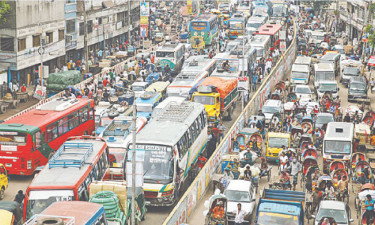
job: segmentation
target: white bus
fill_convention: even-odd
[[[155,59],[156,65],[162,67],[164,70],[164,68],[168,64],[172,72],[177,73],[181,69],[184,59],[185,49],[185,45],[181,43],[175,43],[171,42],[173,43],[167,43],[157,49],[155,53]]]
[[[333,64],[329,63],[317,63],[319,64],[314,64],[314,71],[315,75],[314,80],[314,87],[317,88],[319,87],[320,82],[325,81],[334,81],[335,79],[335,73],[334,69]]]
[[[257,58],[261,58],[261,57],[265,56],[271,47],[271,41],[270,36],[266,35],[256,35],[254,36],[253,36],[250,42],[251,47],[257,49]]]
[[[170,104],[158,112],[155,118],[153,118],[147,126],[138,133],[136,143],[136,161],[142,161],[144,182],[143,187],[147,205],[154,206],[172,206],[178,199],[177,195],[184,182],[188,182],[189,178],[194,178],[198,169],[198,157],[205,147],[207,140],[207,126],[205,108],[202,104],[188,101],[178,104]],[[132,155],[132,145],[129,145],[129,151],[127,157],[127,164],[131,165]]]
[[[196,56],[191,56],[187,59],[185,61],[182,67],[181,73],[186,71],[189,72],[200,72],[207,71],[210,76],[215,69],[216,67],[216,61],[215,59],[211,59],[206,55],[198,55]]]
[[[207,71],[200,71],[202,72],[196,71],[182,71],[167,88],[167,95],[168,97],[175,96],[179,96],[187,98],[189,98],[191,89],[196,86],[200,82],[209,75]]]

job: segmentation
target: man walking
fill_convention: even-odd
[[[233,214],[235,217],[235,221],[234,225],[243,225],[244,223],[244,216],[245,218],[246,213],[245,211],[241,209],[241,203],[238,203],[237,206],[237,210],[234,211]]]

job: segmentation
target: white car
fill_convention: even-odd
[[[224,192],[224,194],[228,201],[227,206],[227,213],[228,221],[232,222],[235,218],[233,214],[234,211],[237,210],[237,204],[240,203],[241,205],[241,209],[244,210],[250,219],[251,220],[254,211],[256,200],[256,190],[251,181],[239,180],[231,180],[228,185]],[[245,221],[245,223],[251,224],[251,221]]]
[[[320,202],[320,203],[317,214],[312,216],[314,219],[314,225],[316,225],[320,224],[321,220],[326,217],[328,217],[333,218],[338,225],[347,225],[355,221],[351,218],[351,212],[349,206],[343,202],[340,201],[324,200]]]
[[[312,100],[313,96],[313,94],[309,86],[307,85],[296,85],[295,89],[294,90],[297,97],[298,98],[301,100],[299,101],[303,100],[308,102],[308,101]]]
[[[333,98],[337,98],[338,96],[339,88],[336,80],[333,81],[324,81],[320,82],[318,87],[316,90],[317,94],[319,99],[321,99],[326,92],[332,93],[331,94]]]
[[[134,91],[135,95],[135,98],[137,98],[141,96],[145,91],[145,90],[148,86],[149,84],[146,82],[135,82],[131,85],[131,89]]]
[[[265,117],[265,121],[266,125],[269,124],[274,114],[278,113],[282,114],[284,108],[281,100],[268,99],[264,104],[262,108],[262,113],[263,113]]]

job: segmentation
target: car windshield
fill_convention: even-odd
[[[250,200],[250,196],[248,192],[235,190],[228,190],[228,189],[224,191],[224,195],[225,195],[228,201],[237,202],[249,202]]]
[[[109,155],[110,167],[113,168],[122,168],[123,166],[124,161],[126,154],[126,149],[124,148],[114,148],[110,147],[109,150]]]
[[[333,84],[321,83],[319,86],[319,90],[320,92],[324,92],[328,91],[335,92],[337,91],[337,84]]]
[[[269,147],[274,148],[281,148],[283,146],[289,146],[289,140],[288,138],[274,137],[270,137],[268,141],[269,143],[268,142]]]
[[[310,94],[312,93],[309,87],[301,86],[297,86],[295,90],[296,93],[306,94]]]
[[[27,133],[23,133],[10,131],[0,131],[0,144],[3,145],[2,148],[2,150],[6,150],[6,146],[17,146],[26,145],[27,141]]]
[[[353,67],[346,67],[345,69],[344,67],[343,73],[344,75],[351,76],[359,76],[360,72],[361,71],[357,68]]]
[[[362,92],[366,90],[366,88],[365,84],[361,83],[351,83],[350,86],[350,91],[355,91],[355,92],[357,91]]]
[[[292,72],[292,78],[302,78],[307,79],[308,77],[308,73],[296,72]]]
[[[351,142],[347,141],[340,141],[330,140],[326,140],[324,143],[324,151],[325,153],[340,154],[350,154],[351,152]]]
[[[137,145],[137,155],[136,160],[143,162],[143,174],[144,182],[148,183],[167,184],[172,182],[174,173],[174,164],[172,148],[168,146],[152,145]],[[127,155],[127,165],[131,165],[132,155],[132,150],[130,149]]]
[[[279,107],[277,106],[268,106],[266,105],[262,107],[263,114],[264,113],[271,113],[273,114],[279,112]]]
[[[297,225],[299,224],[299,220],[297,216],[288,215],[284,214],[273,213],[265,212],[260,212],[259,215],[257,223],[259,225],[286,225],[284,224],[293,225]]]
[[[142,86],[132,86],[132,90],[135,91],[143,91],[146,89]]]
[[[215,98],[212,96],[207,96],[197,95],[199,96],[194,96],[193,99],[194,102],[200,103],[204,105],[214,105],[215,103]]]
[[[156,57],[169,58],[173,58],[174,56],[174,52],[168,52],[160,51],[156,51]]]
[[[343,210],[338,210],[325,208],[321,208],[316,216],[316,220],[319,221],[323,218],[326,217],[330,217],[334,219],[336,223],[341,224],[347,224],[348,222],[347,215],[345,211]]]
[[[334,122],[333,116],[328,116],[324,115],[324,116],[322,115],[318,115],[316,121],[317,124],[326,124],[330,122]]]
[[[44,191],[30,191],[28,204],[27,205],[27,217],[29,218],[36,214],[39,214],[49,206],[53,203],[59,201],[70,201],[74,200],[74,194],[72,190],[46,190]]]

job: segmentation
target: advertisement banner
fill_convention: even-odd
[[[140,5],[140,16],[142,17],[146,17],[147,15],[147,18],[150,14],[150,7],[149,2],[141,2]]]
[[[147,17],[141,17],[140,20],[140,25],[148,25],[149,23],[149,17],[145,16]]]
[[[188,198],[186,198],[181,202],[182,203],[178,205],[176,213],[173,214],[173,215],[167,223],[167,225],[177,225],[184,224],[187,220],[187,209],[186,211],[187,206]]]
[[[238,77],[238,90],[242,91],[249,90],[249,78],[247,77]]]
[[[188,0],[187,3],[187,14],[192,14],[192,0]]]
[[[147,38],[148,29],[148,25],[145,25],[141,24],[140,27],[140,36],[145,38],[146,36]]]
[[[46,95],[46,88],[47,87],[38,85],[36,88],[35,92],[33,96],[33,97],[38,99],[40,100],[45,99]]]

